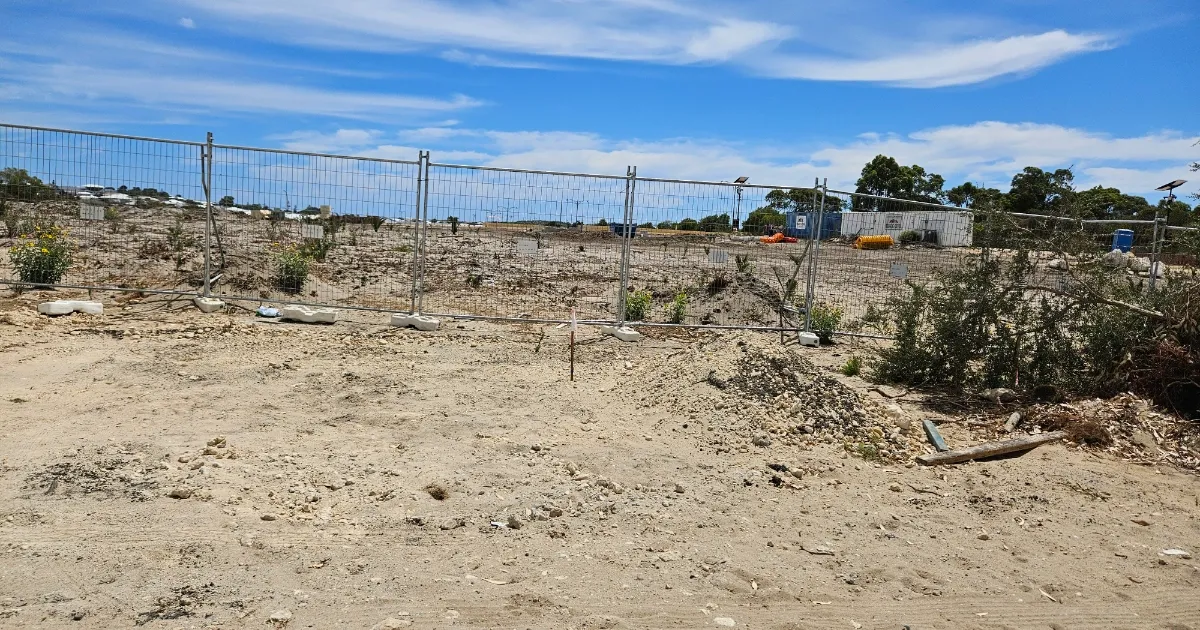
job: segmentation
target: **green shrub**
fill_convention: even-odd
[[[898,241],[903,244],[909,244],[919,242],[921,238],[918,232],[911,230],[901,232]]]
[[[749,254],[735,254],[735,263],[738,273],[750,273],[754,269]]]
[[[372,216],[367,219],[370,224],[375,232],[378,232],[380,228],[385,222],[384,217]]]
[[[325,262],[329,252],[336,246],[336,242],[332,238],[314,239],[306,241],[299,249],[308,259],[318,262]],[[352,239],[352,244],[356,243],[356,239]]]
[[[287,292],[295,294],[301,292],[309,274],[311,258],[304,248],[293,245],[280,246],[276,245],[274,253],[277,270],[277,283],[279,288]]]
[[[110,228],[110,232],[115,234],[120,232],[122,219],[119,209],[115,207],[106,207],[104,211],[104,218],[108,223]]]
[[[625,319],[628,321],[641,321],[645,319],[650,309],[652,301],[652,296],[650,292],[645,290],[641,291],[636,291],[628,295],[626,300]]]
[[[166,241],[169,248],[176,253],[181,253],[196,246],[198,242],[194,236],[186,232],[182,218],[177,218],[174,226],[168,228]]]
[[[859,356],[851,356],[847,362],[842,367],[840,371],[843,375],[852,377],[857,376],[861,373],[862,362]]]
[[[10,248],[10,259],[16,270],[20,281],[35,284],[58,284],[72,263],[73,242],[68,239],[66,230],[52,224],[48,226],[34,226],[32,233],[20,235],[25,242],[17,244]]]
[[[449,216],[447,219],[451,227],[452,235],[456,235],[458,231],[459,222],[459,218],[455,216]]]
[[[674,298],[669,308],[670,323],[679,324],[683,323],[686,316],[686,312],[688,304],[688,297],[685,291],[680,291]]]
[[[840,329],[843,312],[841,309],[829,307],[823,304],[818,303],[813,305],[810,318],[812,332],[816,333],[822,343],[830,343],[833,339],[834,332]]]

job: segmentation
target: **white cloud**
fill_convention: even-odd
[[[1014,31],[1012,26],[995,21],[989,39],[971,38],[987,19],[906,11],[858,0],[855,19],[830,14],[834,9],[801,11],[787,6],[765,7],[720,0],[698,0],[685,4],[668,0],[493,0],[477,2],[458,0],[409,0],[400,4],[378,0],[342,0],[333,12],[321,0],[185,0],[197,10],[217,15],[224,27],[305,46],[393,52],[433,50],[449,60],[476,65],[531,68],[536,62],[499,58],[490,53],[642,62],[674,65],[728,63],[765,76],[808,80],[867,82],[918,88],[971,84],[998,77],[1028,73],[1076,55],[1102,50],[1116,45],[1111,37],[1093,33],[1074,33],[1059,29]],[[922,23],[974,23],[971,29],[926,30]]]
[[[1006,189],[1013,175],[1026,166],[1057,168],[1074,166],[1078,187],[1114,186],[1131,193],[1151,194],[1154,187],[1172,179],[1187,177],[1189,163],[1197,157],[1196,138],[1165,131],[1122,137],[1048,124],[991,122],[939,127],[903,135],[867,133],[845,142],[800,151],[772,144],[757,145],[700,139],[671,139],[652,141],[606,139],[596,134],[569,132],[508,132],[441,127],[404,130],[392,136],[403,142],[402,151],[373,132],[340,132],[320,136],[342,151],[411,159],[419,147],[433,150],[434,161],[460,160],[481,165],[623,176],[628,165],[636,165],[641,176],[727,182],[743,174],[759,185],[810,186],[815,177],[829,178],[831,188],[851,191],[863,165],[877,154],[891,155],[904,164],[916,163],[945,176],[950,186],[966,181]],[[349,146],[340,139],[361,138],[361,145]]]
[[[440,56],[443,60],[473,66],[492,67],[514,69],[536,69],[543,70],[556,69],[556,66],[539,62],[511,59],[499,58],[486,54],[466,52],[456,49],[443,52]]]
[[[1073,34],[1060,30],[1034,35],[1015,36],[1003,39],[966,42],[898,53],[885,57],[859,60],[851,59],[779,56],[752,65],[767,75],[788,78],[854,82],[877,82],[901,86],[927,88],[976,83],[1000,76],[1030,72],[1077,54],[1107,49],[1113,45],[1106,37],[1092,34]]]
[[[193,19],[188,17],[182,17],[178,22],[181,27],[188,29],[195,29],[195,23]]]
[[[243,78],[218,78],[205,74],[186,76],[169,73],[156,73],[149,69],[128,68],[120,70],[63,63],[28,63],[0,68],[0,75],[12,80],[0,94],[0,100],[66,104],[134,103],[159,110],[210,111],[263,114],[268,113],[306,114],[369,120],[386,120],[398,114],[449,112],[479,106],[480,102],[464,95],[455,95],[445,98],[401,94],[347,91],[323,87],[284,84]]]

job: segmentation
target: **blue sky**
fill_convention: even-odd
[[[1028,165],[1074,168],[1080,186],[1107,185],[1158,198],[1152,187],[1176,178],[1200,180],[1186,165],[1200,158],[1200,93],[1194,71],[1199,57],[1197,5],[1185,0],[1140,0],[940,2],[734,0],[338,0],[131,0],[115,4],[67,0],[8,0],[0,6],[0,23],[12,26],[0,40],[0,121],[201,141],[208,130],[222,143],[414,159],[418,149],[430,149],[435,161],[619,174],[636,164],[641,175],[727,181],[742,174],[759,184],[808,185],[819,175],[836,187],[852,186],[862,164],[880,152],[943,174],[951,185],[967,181],[1005,188],[1013,173]]]

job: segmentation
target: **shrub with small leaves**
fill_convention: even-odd
[[[686,312],[688,304],[688,297],[686,292],[680,291],[674,298],[669,308],[670,322],[675,324],[679,324],[683,323],[686,316]]]
[[[843,312],[841,309],[830,307],[826,305],[818,303],[813,305],[810,318],[812,331],[816,334],[822,343],[832,343],[834,332],[840,328]]]
[[[735,254],[735,262],[738,273],[750,273],[753,269],[753,265],[750,256],[747,254]]]
[[[34,226],[31,233],[19,235],[23,241],[10,248],[10,259],[21,282],[37,284],[58,284],[72,263],[73,242],[68,239],[66,230],[52,224],[48,226]]]
[[[290,293],[297,293],[301,292],[308,276],[312,259],[304,248],[293,245],[282,245],[272,244],[277,270],[277,283],[279,288]]]
[[[851,356],[841,368],[841,373],[846,376],[852,377],[857,376],[861,373],[862,363],[861,358],[857,356]]]
[[[909,244],[918,242],[920,240],[920,236],[918,232],[911,230],[901,232],[898,241],[903,244]]]
[[[626,300],[625,319],[629,321],[641,321],[645,319],[650,309],[652,301],[652,296],[650,292],[645,290],[641,291],[636,291],[628,295]]]

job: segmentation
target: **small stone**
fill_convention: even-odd
[[[80,611],[76,611],[72,613],[71,618],[74,621],[80,621],[84,619],[87,613]]]
[[[193,459],[191,455],[182,455],[177,458],[178,463],[189,463]]]
[[[772,443],[771,437],[764,433],[759,433],[754,436],[752,440],[752,445],[759,447],[769,447]]]
[[[984,541],[990,540],[990,536],[986,533],[982,533],[977,536],[978,541],[979,540]]]
[[[900,483],[896,482],[889,483],[889,490],[893,492],[903,492],[903,487]]]
[[[277,520],[278,516],[272,513],[265,513],[260,516],[261,520],[266,521],[273,521]]]
[[[465,522],[461,519],[451,517],[443,520],[439,525],[439,529],[446,531],[453,530],[463,526]]]
[[[685,491],[684,487],[681,484],[678,483],[674,484],[674,492],[676,493],[683,494]]]
[[[725,627],[735,627],[736,623],[734,619],[726,617],[718,617],[713,619],[713,623],[718,626]]]
[[[563,510],[559,508],[553,508],[549,510],[549,516],[553,518],[557,518],[563,516]]]
[[[522,527],[522,523],[515,515],[511,515],[507,517],[506,523],[507,527],[514,530],[520,529]]]
[[[292,620],[293,615],[290,610],[283,609],[274,612],[270,615],[269,620],[272,623],[279,625],[285,625]]]
[[[1148,527],[1154,523],[1150,519],[1144,518],[1137,518],[1132,520],[1132,522],[1139,525]]]
[[[193,494],[193,490],[189,488],[184,488],[175,488],[169,491],[168,495],[170,498],[181,499],[189,499]]]

